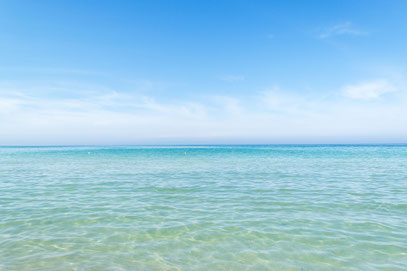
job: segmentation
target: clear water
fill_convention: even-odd
[[[0,148],[0,270],[260,270],[407,270],[407,146],[230,146],[182,147],[18,147]]]

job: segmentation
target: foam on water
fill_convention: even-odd
[[[407,146],[287,146],[97,147],[26,147],[0,148],[0,270],[407,270]]]

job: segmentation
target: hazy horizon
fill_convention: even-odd
[[[368,146],[403,146],[407,145],[407,143],[402,142],[388,143],[373,143],[364,143],[360,142],[358,143],[229,143],[231,144],[225,143],[193,143],[187,144],[177,143],[145,144],[76,144],[68,144],[56,145],[58,144],[50,145],[0,145],[0,148],[31,148],[41,147],[48,148],[59,147],[75,148],[90,147],[88,148],[97,147],[119,147],[117,148],[126,147],[132,147],[136,148],[141,147],[202,147],[224,147],[255,146],[318,146]]]

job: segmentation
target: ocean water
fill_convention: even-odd
[[[407,270],[407,145],[367,146],[303,146],[299,145],[281,146],[262,146],[82,147],[0,147],[0,270],[230,270]]]

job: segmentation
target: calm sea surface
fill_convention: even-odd
[[[204,146],[152,147],[0,147],[0,270],[264,270],[407,270],[407,146]]]

